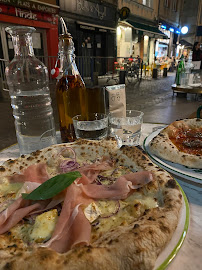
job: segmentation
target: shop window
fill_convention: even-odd
[[[176,12],[177,10],[177,0],[173,0],[172,3],[172,10]]]
[[[168,9],[169,5],[169,0],[164,0],[164,7],[167,7]]]
[[[142,0],[142,4],[152,8],[153,6],[153,0]]]

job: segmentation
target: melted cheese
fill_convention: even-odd
[[[30,237],[29,235],[31,241],[40,242],[41,242],[50,238],[52,234],[56,224],[58,217],[57,211],[58,210],[54,209],[53,210],[46,212],[36,217],[35,223],[32,228],[29,229]]]
[[[150,196],[145,196],[137,192],[135,192],[125,200],[124,201],[120,200],[119,202],[120,204],[120,208],[118,212],[114,215],[113,215],[115,207],[110,201],[104,201],[104,204],[101,200],[95,203],[99,206],[99,210],[101,213],[105,212],[106,214],[106,207],[110,213],[110,210],[112,214],[111,216],[106,218],[98,217],[97,220],[92,223],[92,240],[95,240],[99,238],[102,234],[119,226],[122,226],[131,224],[134,220],[142,215],[146,209],[154,208],[158,207],[158,204],[156,198],[155,200],[155,196],[150,194]]]
[[[1,185],[0,190],[0,194],[4,196],[11,193],[17,193],[18,190],[22,187],[23,183],[10,183],[6,181],[7,182],[3,182]]]

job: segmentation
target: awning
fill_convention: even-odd
[[[156,35],[153,37],[157,38],[161,38],[166,39],[169,38],[162,32],[158,29],[158,27],[147,25],[139,23],[129,20],[126,21],[120,21],[122,22],[119,22],[124,24],[125,23],[129,25],[127,26],[130,26],[135,29],[145,32],[150,33]]]
[[[184,39],[181,39],[179,42],[179,44],[183,45],[188,48],[192,48],[193,46],[194,45],[190,43]]]

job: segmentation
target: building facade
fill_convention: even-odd
[[[179,43],[180,28],[181,28],[180,18],[182,10],[183,0],[159,0],[159,11],[158,15],[159,19],[160,29],[167,35],[168,39],[166,40],[161,40],[161,39],[157,41],[155,53],[158,57],[164,56],[168,56],[170,57],[175,56],[178,54],[178,50],[177,46]]]
[[[58,40],[58,20],[59,6],[56,5],[56,1],[52,0],[38,1],[33,1],[25,0],[27,1],[7,0],[0,0],[0,59],[12,60],[14,53],[13,47],[10,35],[4,30],[8,26],[18,25],[25,26],[31,26],[36,28],[36,31],[33,35],[33,43],[35,54],[36,56],[41,57],[52,56],[57,55],[58,47],[57,38]]]
[[[202,42],[202,0],[194,0],[190,1],[183,1],[183,5],[182,9],[180,22],[182,26],[186,26],[188,27],[188,31],[187,34],[181,35],[181,39],[182,39],[193,45],[195,41],[199,41]]]
[[[135,1],[119,0],[118,5],[119,9],[125,7],[129,8],[130,12],[129,17],[125,20],[119,20],[119,25],[117,31],[117,55],[120,57],[127,57],[131,55],[135,58],[138,54],[142,58],[144,63],[150,64],[154,63],[155,51],[155,43],[157,38],[165,38],[165,36],[158,28],[158,8],[159,0],[140,0]]]
[[[83,56],[108,57],[116,55],[116,38],[117,16],[117,1],[82,0],[60,0],[60,14],[64,19],[67,24],[68,30],[72,34],[75,46],[75,51],[77,56]]]
[[[60,8],[60,14],[64,19],[67,25],[68,30],[72,35],[75,47],[75,53],[77,57],[77,64],[82,76],[84,77],[93,75],[90,73],[96,72],[100,75],[104,75],[107,71],[113,65],[114,59],[116,56],[116,39],[117,17],[117,1],[115,0],[104,1],[96,0],[59,0]],[[111,61],[107,60],[111,57]]]

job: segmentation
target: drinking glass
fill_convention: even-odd
[[[108,134],[108,117],[106,114],[100,113],[89,113],[87,116],[77,115],[73,118],[73,123],[75,131],[76,137],[78,139],[80,138],[84,139],[95,140],[100,140],[106,138]]]
[[[121,145],[135,146],[139,144],[139,140],[141,135],[141,128],[143,121],[143,117],[144,113],[140,111],[134,110],[127,110],[126,113],[126,117],[119,117],[109,116],[110,134],[111,137],[115,137],[117,141],[119,147],[123,146]]]

